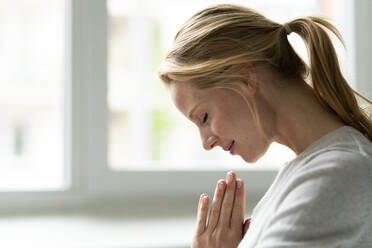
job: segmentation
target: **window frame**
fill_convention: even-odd
[[[104,197],[108,199],[125,198],[155,198],[159,196],[166,196],[180,198],[187,196],[197,197],[203,192],[213,192],[215,184],[219,178],[224,178],[226,171],[219,170],[197,171],[190,170],[176,171],[112,171],[108,165],[108,127],[107,86],[107,15],[106,0],[66,0],[66,80],[64,96],[65,101],[64,124],[65,139],[64,152],[67,187],[62,190],[21,192],[0,192],[0,210],[20,208],[25,205],[38,209],[53,206],[62,206],[81,204]],[[351,85],[367,97],[372,97],[372,86],[361,82],[367,82],[370,77],[368,69],[372,67],[372,62],[367,55],[372,53],[372,47],[368,46],[372,39],[372,30],[358,28],[372,21],[372,17],[368,13],[372,12],[372,4],[368,0],[356,1],[350,1],[344,0],[345,8],[352,17],[352,23],[346,26],[346,32],[353,32],[352,40],[346,41],[353,64],[351,74]],[[263,195],[277,174],[277,170],[254,170],[244,171],[234,170],[246,181],[247,195]]]

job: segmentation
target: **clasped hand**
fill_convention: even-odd
[[[227,180],[221,179],[217,183],[209,216],[207,220],[209,205],[209,198],[207,194],[202,194],[199,201],[197,216],[197,223],[196,232],[193,238],[192,244],[192,248],[236,248],[239,244],[249,227],[250,217],[244,222],[245,202],[245,191],[243,179],[236,179],[236,176],[234,172],[229,172],[227,175]]]

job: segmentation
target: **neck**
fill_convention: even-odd
[[[302,152],[315,141],[327,134],[345,125],[338,116],[321,105],[318,101],[311,87],[303,81],[296,84],[302,87],[290,87],[282,92],[280,104],[277,103],[276,112],[275,128],[276,132],[274,141],[284,145],[293,150],[297,155]]]

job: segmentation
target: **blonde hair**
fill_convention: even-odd
[[[304,17],[295,19],[283,25],[273,22],[254,10],[241,6],[222,4],[209,7],[193,15],[181,28],[174,40],[173,45],[163,62],[159,70],[159,77],[166,84],[176,81],[187,81],[199,89],[212,88],[225,88],[236,89],[236,83],[250,76],[237,73],[236,66],[248,62],[254,65],[268,65],[282,76],[288,78],[300,78],[305,80],[310,73],[310,83],[318,100],[324,107],[333,112],[346,124],[358,129],[372,141],[372,125],[371,116],[358,105],[354,93],[372,105],[372,102],[362,96],[350,87],[341,72],[335,50],[325,28],[332,32],[343,42],[342,38],[337,29],[329,22],[319,17]],[[308,49],[309,61],[309,66],[299,57],[290,44],[287,38],[288,30],[297,33],[304,41]],[[256,105],[253,101],[253,111],[260,126]]]

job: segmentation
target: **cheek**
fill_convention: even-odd
[[[225,137],[232,138],[232,136],[236,136],[237,132],[239,133],[243,127],[242,125],[246,124],[241,115],[236,114],[238,113],[233,113],[233,111],[223,111],[226,109],[222,109],[220,110],[224,110],[214,114],[213,118],[210,123],[211,131],[215,134],[221,137]]]
[[[211,130],[215,135],[220,136],[222,137],[227,136],[228,131],[228,127],[226,122],[222,117],[222,119],[217,116],[215,116],[211,122]]]

